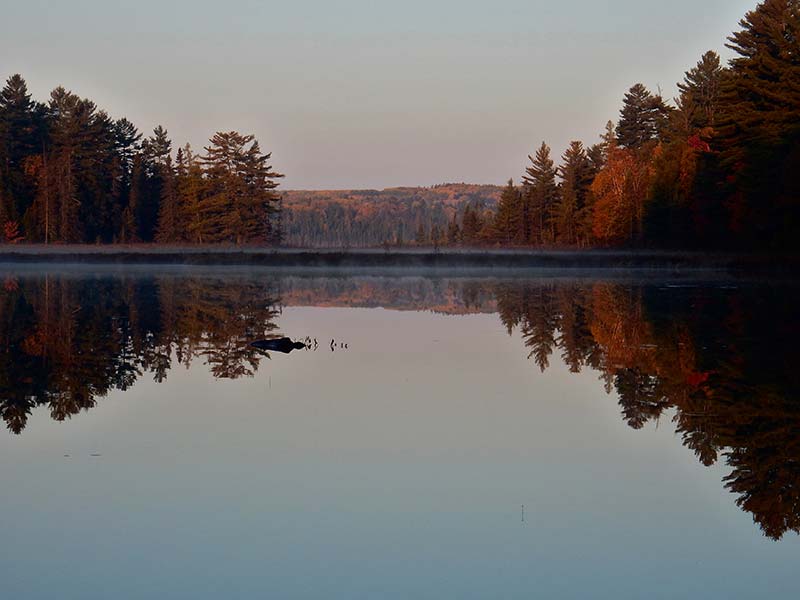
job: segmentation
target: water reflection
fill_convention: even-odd
[[[274,320],[279,311],[274,282],[217,279],[159,278],[79,278],[51,276],[6,279],[0,298],[0,412],[10,431],[20,434],[35,406],[47,406],[53,419],[60,421],[92,406],[112,390],[127,390],[147,371],[158,382],[164,381],[174,361],[188,367],[195,358],[203,358],[216,378],[235,378],[256,373],[262,355],[248,343],[275,330]]]
[[[187,366],[201,358],[216,378],[236,378],[255,374],[264,353],[250,343],[263,338],[280,339],[276,322],[282,306],[379,306],[400,310],[426,310],[449,314],[496,313],[508,334],[520,337],[531,363],[544,372],[554,361],[562,361],[575,373],[588,369],[598,372],[606,391],[617,395],[623,419],[634,429],[670,416],[683,442],[707,466],[723,460],[730,470],[723,483],[769,538],[779,539],[788,531],[800,532],[800,417],[798,353],[794,344],[800,324],[794,313],[799,293],[794,287],[640,284],[600,281],[351,278],[131,276],[123,277],[74,277],[49,275],[8,278],[0,295],[0,413],[12,433],[22,432],[35,406],[47,406],[53,419],[62,420],[92,406],[112,390],[125,390],[146,373],[161,383],[175,363]]]

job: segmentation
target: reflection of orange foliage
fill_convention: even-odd
[[[800,532],[800,439],[796,434],[800,425],[800,405],[796,401],[800,378],[791,366],[796,352],[791,341],[800,335],[794,316],[796,297],[784,290],[770,298],[765,292],[730,295],[707,289],[668,292],[669,304],[650,288],[603,283],[589,288],[576,286],[561,290],[547,284],[527,287],[498,286],[498,311],[509,333],[518,328],[532,359],[543,370],[556,349],[575,373],[584,365],[599,370],[608,390],[616,393],[624,421],[637,430],[671,409],[677,434],[703,465],[710,466],[722,459],[731,470],[724,480],[726,488],[737,494],[736,504],[750,513],[766,535],[777,540],[789,531]]]
[[[19,289],[19,285],[18,280],[14,277],[7,277],[4,281],[3,286],[4,290],[10,293],[13,293]]]
[[[590,325],[590,329],[594,338],[603,349],[608,372],[613,373],[620,369],[643,365],[652,366],[656,348],[652,344],[652,334],[641,312],[641,302],[630,290],[610,284],[599,284],[593,287],[591,296],[592,300],[591,311],[593,318]]]

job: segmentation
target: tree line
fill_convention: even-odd
[[[387,244],[393,247],[412,245],[427,245],[448,243],[445,237],[455,219],[458,226],[464,210],[491,210],[496,206],[502,188],[498,186],[457,183],[446,183],[428,187],[404,187],[379,190],[295,191],[283,192],[284,219],[284,241],[286,245],[302,247],[375,247]]]
[[[724,67],[717,53],[708,51],[678,84],[679,94],[673,106],[638,82],[625,95],[617,124],[609,121],[600,143],[586,147],[580,140],[571,142],[557,167],[545,142],[533,154],[519,187],[509,180],[498,209],[482,227],[481,242],[541,246],[630,246],[798,249],[796,226],[800,218],[800,2],[796,0],[765,0],[739,22],[741,29],[728,38],[727,47],[737,55]]]
[[[255,137],[233,131],[214,133],[202,154],[195,154],[187,143],[174,153],[167,131],[159,125],[146,139],[128,119],[113,119],[92,102],[58,86],[45,104],[33,100],[21,75],[10,76],[0,94],[0,239],[7,242],[72,243],[277,243],[280,235],[280,198],[275,190],[282,175],[272,170],[269,153],[263,154]]]
[[[679,95],[670,103],[638,82],[625,94],[617,123],[609,122],[597,144],[572,141],[557,164],[546,142],[534,152],[519,184],[510,179],[497,204],[477,200],[460,206],[414,205],[410,215],[382,211],[364,220],[362,210],[343,204],[308,210],[297,203],[286,215],[294,244],[354,246],[399,245],[455,245],[702,248],[796,250],[800,241],[795,234],[800,207],[800,0],[764,0],[740,21],[740,29],[729,37],[727,45],[736,55],[726,66],[713,50],[704,54],[678,85]],[[21,76],[13,75],[0,92],[0,234],[6,242],[91,242],[278,243],[285,228],[275,187],[281,175],[272,170],[253,136],[231,132],[214,134],[201,156],[185,146],[174,155],[167,132],[159,126],[145,139],[127,119],[113,120],[93,103],[59,87],[45,104],[33,101]]]
[[[545,141],[532,154],[519,183],[509,180],[497,202],[472,201],[427,218],[417,219],[412,231],[405,222],[398,230],[381,231],[384,245],[542,247],[634,247],[793,251],[800,249],[797,227],[800,217],[800,0],[765,0],[740,20],[740,30],[730,36],[726,45],[736,56],[725,66],[716,52],[706,52],[677,85],[679,95],[670,103],[638,82],[625,93],[617,122],[609,121],[597,144],[572,141],[557,163]]]

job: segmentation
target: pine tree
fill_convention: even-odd
[[[728,47],[738,54],[723,77],[714,149],[718,152],[722,170],[721,177],[728,183],[727,194],[721,200],[729,210],[728,226],[742,243],[764,247],[765,242],[773,246],[799,247],[795,224],[800,220],[800,142],[800,0],[765,0],[740,21],[741,29],[730,37]]]
[[[276,205],[279,197],[274,191],[278,184],[274,180],[284,176],[273,171],[268,161],[272,155],[261,153],[258,143],[252,135],[243,135],[233,132],[219,132],[212,137],[203,160],[206,167],[207,194],[202,199],[199,206],[204,242],[265,243],[270,237],[270,217],[277,210]]]
[[[144,172],[144,178],[141,196],[139,200],[137,217],[139,237],[144,241],[151,241],[155,239],[158,226],[161,202],[165,194],[165,187],[169,185],[168,180],[172,177],[171,166],[168,171],[167,163],[171,155],[171,144],[166,129],[159,125],[153,131],[153,135],[147,138],[142,144],[141,153]]]
[[[128,205],[132,182],[132,175],[135,156],[140,152],[141,135],[133,124],[128,119],[123,118],[116,121],[113,126],[114,145],[113,149],[114,159],[112,170],[112,182],[111,195],[113,202],[111,213],[107,215],[108,225],[113,232],[113,237],[117,239],[123,228],[123,215]]]
[[[282,174],[276,173],[268,163],[271,158],[271,153],[262,154],[258,141],[254,140],[245,156],[244,170],[246,215],[245,230],[246,242],[251,243],[274,243],[275,237],[271,229],[274,217],[280,211],[280,195],[274,191],[278,186],[276,179],[283,178]]]
[[[637,149],[641,148],[651,141],[657,139],[662,130],[666,127],[669,111],[660,96],[654,96],[642,83],[637,83],[625,94],[616,133],[618,145],[624,148]]]
[[[143,192],[144,183],[144,170],[142,164],[143,159],[141,155],[137,154],[133,159],[132,169],[130,179],[130,188],[127,196],[127,204],[122,211],[120,229],[118,238],[121,243],[134,243],[141,242],[139,220],[140,211],[139,206]]]
[[[159,209],[158,222],[155,239],[158,243],[173,243],[179,241],[180,237],[179,225],[180,225],[177,185],[175,174],[172,164],[171,156],[168,154],[161,170],[162,181],[161,196]]]
[[[501,244],[508,245],[525,243],[524,232],[522,198],[521,194],[510,178],[501,195],[495,216],[494,223],[495,240]]]
[[[28,157],[41,152],[44,139],[44,107],[32,101],[26,82],[20,74],[10,76],[0,92],[0,188],[3,204],[0,208],[0,215],[10,219],[19,220],[35,197],[36,177],[25,171],[25,162]]]
[[[562,165],[559,169],[559,174],[561,178],[561,187],[558,201],[555,210],[555,215],[558,241],[568,245],[572,245],[578,242],[580,216],[584,210],[594,174],[588,157],[581,142],[573,141],[562,156]]]
[[[467,205],[464,210],[462,221],[461,239],[464,245],[473,246],[480,242],[480,233],[483,226],[479,213],[473,206]]]
[[[680,94],[678,101],[679,109],[683,123],[689,133],[709,127],[714,127],[718,108],[720,89],[723,73],[719,55],[712,51],[705,53],[696,66],[685,73],[683,82],[677,83]]]
[[[206,184],[199,158],[193,152],[188,142],[182,150],[180,163],[178,165],[178,199],[180,219],[186,230],[186,240],[193,243],[203,244],[211,241],[204,237],[205,227],[202,211],[204,198],[206,194]]]
[[[526,228],[525,234],[529,242],[538,245],[555,242],[555,209],[558,199],[558,188],[556,182],[557,172],[550,154],[550,147],[543,141],[535,156],[528,156],[531,164],[526,170],[526,174],[523,178],[524,194],[527,201]]]

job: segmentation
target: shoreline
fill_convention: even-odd
[[[446,248],[438,251],[427,248],[358,249],[325,249],[217,246],[173,246],[139,245],[111,246],[81,245],[70,246],[20,245],[0,245],[0,264],[17,265],[55,264],[60,265],[150,265],[229,266],[285,268],[379,269],[496,270],[628,270],[740,272],[791,275],[800,272],[800,257],[757,254],[713,253],[655,250],[555,250]]]

